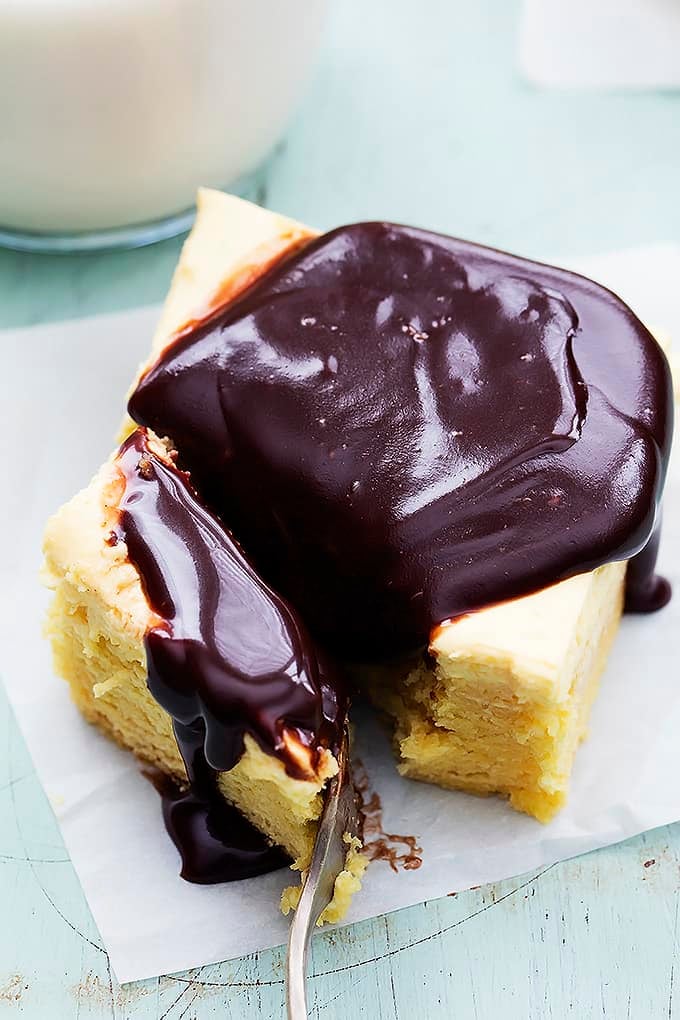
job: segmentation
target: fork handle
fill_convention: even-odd
[[[297,914],[290,926],[286,965],[286,1003],[288,1020],[307,1020],[308,1016],[306,993],[306,978],[308,951],[311,932],[311,926],[305,923],[302,917],[298,919]]]

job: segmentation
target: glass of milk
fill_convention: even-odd
[[[76,250],[145,244],[181,231],[190,224],[196,189],[201,185],[239,189],[261,162],[282,133],[315,59],[327,0],[0,0],[0,244],[31,250]]]

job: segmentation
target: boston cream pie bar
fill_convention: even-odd
[[[130,394],[122,445],[89,486],[50,521],[45,544],[48,573],[56,593],[50,618],[57,664],[85,715],[159,771],[167,824],[182,852],[186,877],[206,881],[257,873],[281,863],[280,848],[304,869],[346,716],[348,687],[359,684],[393,719],[399,770],[406,776],[454,788],[508,796],[515,807],[546,821],[564,801],[574,756],[623,606],[644,611],[664,605],[670,590],[654,573],[658,510],[671,437],[672,399],[667,361],[649,333],[617,297],[582,277],[439,235],[386,223],[355,224],[323,235],[222,193],[202,191],[195,227],[182,253],[151,353]],[[341,884],[351,894],[360,868],[355,859]]]

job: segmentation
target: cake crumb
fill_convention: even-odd
[[[0,988],[0,1001],[4,1001],[14,1003],[18,1002],[21,998],[24,991],[28,989],[28,984],[24,982],[24,978],[19,974],[15,972]]]
[[[361,880],[369,862],[362,852],[362,843],[360,839],[346,832],[343,836],[343,840],[348,847],[343,870],[336,876],[332,899],[322,912],[316,922],[317,926],[340,921],[345,916],[353,895],[361,889]],[[280,908],[284,915],[297,908],[304,885],[286,887],[281,894]]]
[[[146,480],[152,480],[154,477],[154,470],[151,461],[145,457],[140,457],[138,465],[138,471],[141,477]]]
[[[422,866],[422,849],[418,843],[418,837],[411,835],[403,835],[386,832],[383,827],[381,798],[377,792],[369,793],[369,779],[363,763],[357,758],[353,764],[354,783],[360,798],[360,814],[363,820],[363,834],[364,840],[363,853],[369,862],[380,860],[386,861],[394,872],[416,870]]]

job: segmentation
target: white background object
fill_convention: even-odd
[[[680,3],[676,0],[525,0],[520,31],[519,59],[522,72],[535,85],[575,88],[680,88]]]
[[[0,0],[0,227],[38,232],[96,230],[143,223],[191,208],[198,185],[223,187],[256,167],[281,134],[317,52],[327,0]]]
[[[17,424],[16,435],[2,431],[4,541],[0,580],[0,618],[4,625],[2,670],[10,698],[119,980],[125,982],[226,959],[285,942],[288,922],[276,911],[278,894],[291,877],[287,870],[244,882],[212,887],[189,885],[178,877],[179,858],[163,826],[158,796],[131,758],[83,720],[69,699],[67,686],[52,675],[48,646],[39,636],[47,596],[38,585],[41,533],[47,516],[87,480],[110,450],[123,407],[123,396],[138,363],[146,354],[158,310],[146,310],[0,333],[4,356],[0,395],[7,421]],[[424,853],[421,869],[394,874],[383,861],[371,864],[349,919],[359,919],[521,873],[680,819],[680,682],[680,461],[676,456],[668,487],[660,568],[675,584],[676,598],[659,615],[624,619],[592,716],[590,736],[577,755],[569,804],[549,826],[514,812],[501,799],[480,799],[399,778],[386,737],[372,719],[359,720],[357,749],[382,800],[386,831],[417,836]],[[577,261],[574,266],[615,287],[645,320],[680,338],[680,248],[661,246]]]

